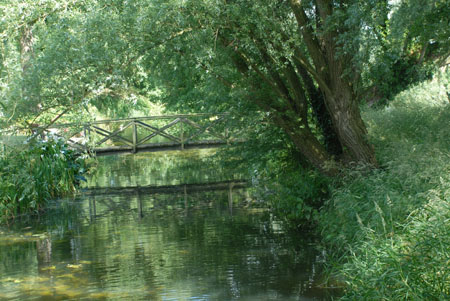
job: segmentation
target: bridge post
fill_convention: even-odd
[[[138,139],[137,127],[136,120],[134,120],[133,123],[133,153],[136,153],[137,149]]]
[[[180,139],[181,145],[181,149],[184,150],[184,126],[183,127],[184,122],[182,120],[181,125],[181,130]]]

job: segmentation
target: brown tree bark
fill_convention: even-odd
[[[233,60],[236,67],[244,77],[249,77],[252,69],[261,80],[253,89],[257,91],[263,88],[259,85],[268,85],[272,87],[279,99],[274,99],[269,96],[258,98],[249,99],[266,112],[271,113],[273,123],[284,130],[298,150],[310,165],[317,169],[322,173],[329,176],[335,176],[338,171],[337,167],[332,163],[334,160],[317,138],[312,132],[308,124],[307,113],[308,106],[305,94],[306,92],[302,87],[300,78],[291,64],[287,61],[279,74],[272,69],[274,62],[270,58],[261,44],[258,45],[264,65],[269,71],[267,74],[262,71],[260,67],[252,63],[248,60],[247,55],[236,47],[233,48],[236,54]],[[280,100],[285,100],[283,101],[280,105]]]
[[[346,156],[345,160],[350,161],[377,166],[373,147],[369,142],[367,136],[367,130],[360,114],[359,103],[354,95],[351,87],[349,87],[347,83],[341,83],[337,82],[335,87],[331,88],[331,94],[325,93],[325,100],[340,141],[344,148],[344,152]]]
[[[312,166],[319,170],[322,174],[330,176],[336,176],[338,172],[338,169],[332,157],[314,135],[309,128],[304,125],[300,125],[296,122],[288,118],[284,118],[280,116],[276,116],[274,119],[274,123],[280,127],[286,132],[297,149]]]
[[[290,4],[296,18],[299,27],[299,31],[308,50],[308,53],[313,63],[312,66],[308,61],[308,57],[297,49],[294,57],[300,65],[313,77],[324,94],[326,107],[331,116],[332,122],[343,148],[344,153],[349,161],[376,166],[377,164],[375,157],[374,150],[367,139],[367,131],[360,114],[358,98],[354,92],[350,78],[346,73],[346,68],[351,62],[351,58],[347,55],[338,55],[337,38],[339,33],[335,30],[324,30],[319,34],[315,34],[318,29],[313,28],[300,0],[290,0]],[[315,3],[320,20],[319,24],[325,24],[327,20],[333,13],[333,2],[326,0],[316,0]]]

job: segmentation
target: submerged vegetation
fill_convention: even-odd
[[[22,147],[20,153],[15,150],[11,150],[4,153],[0,156],[0,220],[9,219],[21,214],[37,212],[45,208],[46,202],[55,198],[65,196],[74,192],[77,184],[84,179],[83,175],[86,171],[84,159],[76,154],[74,150],[68,148],[67,144],[60,140],[50,139],[46,141],[37,141],[26,144]]]

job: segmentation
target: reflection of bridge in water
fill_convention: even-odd
[[[96,121],[82,124],[57,124],[37,129],[45,134],[50,133],[66,140],[72,147],[82,151],[90,150],[99,155],[122,153],[133,153],[147,151],[179,150],[197,148],[209,148],[240,141],[238,134],[230,132],[227,126],[228,114],[187,114],[183,115],[170,115]]]
[[[144,216],[142,196],[158,194],[166,194],[183,195],[184,207],[188,209],[188,194],[198,192],[221,191],[227,191],[228,195],[228,205],[231,213],[233,208],[233,189],[239,189],[246,188],[248,185],[247,181],[239,180],[231,180],[229,181],[225,181],[206,183],[189,184],[169,185],[157,186],[153,185],[143,186],[117,187],[97,187],[89,188],[83,192],[83,196],[93,196],[89,201],[89,212],[91,219],[98,217],[97,210],[97,202],[99,202],[106,206],[110,211],[114,210],[118,207],[112,203],[108,204],[108,195],[121,195],[136,196],[138,213],[140,217]],[[100,196],[99,200],[96,200],[96,196]]]

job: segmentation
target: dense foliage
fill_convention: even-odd
[[[45,208],[46,201],[73,193],[77,183],[84,179],[83,175],[86,171],[83,158],[77,156],[73,150],[68,149],[67,145],[61,141],[52,139],[47,141],[36,142],[25,146],[21,152],[11,151],[4,153],[0,156],[0,219],[9,219],[21,214],[37,212]]]

